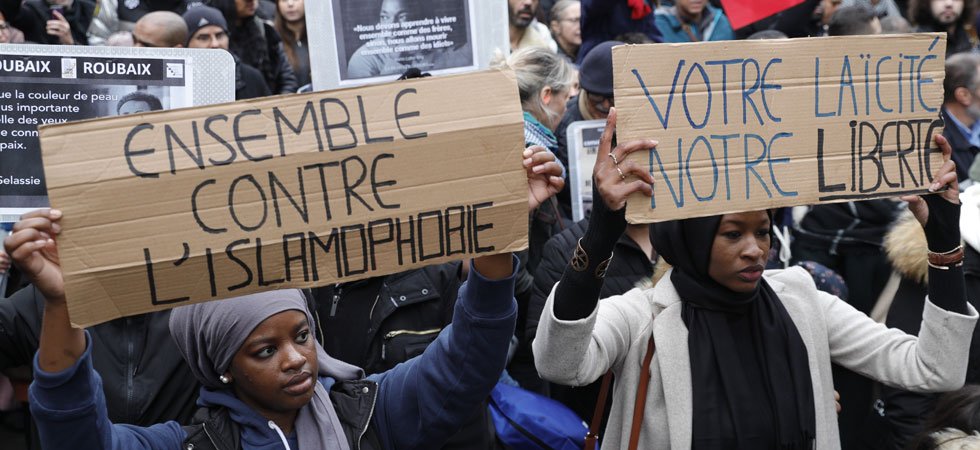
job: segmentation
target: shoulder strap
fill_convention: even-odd
[[[601,387],[588,433],[585,438],[584,450],[595,450],[598,437],[598,433],[605,411],[605,406],[607,402],[608,394],[613,374],[611,369],[603,376]]]
[[[633,418],[628,449],[631,450],[636,450],[638,446],[639,433],[643,420],[650,374],[649,366],[655,349],[655,344],[652,334],[648,340],[648,344],[641,368],[640,379],[636,394]]]
[[[641,368],[640,380],[637,390],[628,450],[637,450],[639,435],[639,430],[642,424],[650,375],[649,374],[649,367],[655,348],[652,334],[649,339],[647,348]],[[600,391],[588,433],[585,438],[584,450],[595,450],[598,437],[598,432],[605,411],[605,407],[612,378],[612,369],[603,376]]]

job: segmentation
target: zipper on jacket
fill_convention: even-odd
[[[333,295],[332,300],[330,311],[330,317],[335,317],[338,304],[341,298],[342,292],[342,288],[340,284],[335,285],[335,290]]]
[[[371,396],[372,401],[371,406],[367,420],[359,434],[357,441],[355,443],[355,450],[360,450],[360,444],[370,425],[375,407],[376,405],[377,395],[376,393]],[[370,392],[369,388],[366,385],[364,388],[366,394]],[[376,390],[377,389],[378,385],[375,385]]]
[[[215,449],[218,449],[222,448],[218,445],[218,443],[210,433],[207,426],[207,422],[202,422],[202,428]]]
[[[400,335],[410,335],[419,336],[432,334],[440,332],[441,328],[433,328],[435,329],[422,330],[418,331],[412,330],[396,330],[386,333],[382,343],[381,354],[381,359],[386,361],[386,348],[389,340]]]

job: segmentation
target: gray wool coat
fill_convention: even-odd
[[[667,273],[653,289],[637,289],[601,301],[589,317],[573,321],[558,320],[554,315],[554,289],[548,300],[532,345],[537,369],[543,378],[556,383],[579,386],[593,382],[611,368],[615,374],[612,408],[603,443],[603,448],[624,449],[628,441],[641,365],[649,336],[653,333],[656,349],[649,369],[651,375],[639,445],[641,449],[690,449],[692,441],[692,392],[687,329],[681,317],[681,300]],[[840,449],[831,371],[831,361],[889,385],[917,392],[938,392],[958,389],[964,383],[970,344],[978,316],[977,311],[969,306],[969,316],[950,313],[926,301],[919,338],[881,325],[836,297],[817,290],[811,277],[801,268],[765,272],[765,278],[781,300],[800,333],[807,349],[815,402],[817,449]]]

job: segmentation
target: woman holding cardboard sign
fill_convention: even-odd
[[[30,390],[32,412],[38,424],[43,449],[106,449],[386,449],[439,447],[487,397],[503,370],[516,316],[513,294],[516,265],[512,254],[481,256],[472,261],[467,286],[461,288],[452,324],[417,358],[365,379],[361,370],[329,357],[315,340],[313,321],[303,294],[297,290],[274,291],[173,309],[169,325],[175,343],[202,386],[194,425],[183,427],[173,421],[146,427],[112,425],[107,416],[100,378],[92,366],[91,341],[85,331],[71,326],[55,239],[62,229],[60,211],[40,210],[25,215],[4,243],[11,256],[46,299],[39,349],[34,362],[35,381]],[[561,168],[552,157],[533,156],[523,164],[528,176],[529,207],[533,208],[562,189]]]
[[[637,191],[651,196],[654,179],[625,156],[657,145],[652,141],[632,142],[611,148],[616,113],[610,112],[593,175],[601,201],[595,201],[589,227],[545,307],[533,346],[539,373],[554,382],[577,385],[590,383],[612,368],[616,375],[614,401],[603,445],[615,448],[784,448],[840,448],[831,375],[831,361],[894,386],[917,391],[950,391],[963,384],[972,333],[979,314],[966,304],[960,243],[958,187],[949,145],[940,135],[935,137],[946,161],[935,176],[932,192],[946,185],[950,188],[940,194],[905,198],[927,233],[930,251],[929,295],[919,339],[882,326],[834,296],[818,291],[809,275],[799,268],[762,272],[771,243],[770,214],[764,210],[658,223],[651,226],[651,241],[673,269],[652,289],[634,291],[598,302],[598,294],[610,252],[625,227],[624,212],[627,197]]]

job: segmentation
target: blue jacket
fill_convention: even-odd
[[[581,64],[586,54],[595,46],[606,41],[613,40],[621,34],[637,32],[645,35],[656,42],[661,42],[661,35],[656,24],[652,13],[638,20],[633,20],[627,0],[581,0],[581,29],[582,45],[580,46],[576,63]],[[646,0],[647,4],[652,6],[653,0]]]
[[[721,10],[706,4],[704,14],[711,14],[700,24],[691,24],[691,32],[702,41],[714,41],[731,40],[735,38],[733,30],[727,18]],[[681,21],[674,13],[674,7],[662,7],[655,10],[656,25],[660,32],[665,43],[676,43],[693,42],[688,34],[683,30]]]
[[[461,287],[452,324],[445,328],[423,354],[380,374],[367,378],[378,385],[376,402],[369,426],[386,449],[437,447],[456,431],[489,394],[503,370],[510,339],[514,332],[517,306],[513,298],[514,276],[498,281],[488,281],[471,268],[468,282]],[[43,372],[34,361],[35,380],[29,390],[31,407],[45,449],[110,450],[179,450],[187,437],[185,429],[173,421],[146,427],[112,424],[108,419],[99,375],[92,367],[90,339],[86,351],[73,367],[57,373]],[[231,394],[202,391],[201,404],[227,408],[241,433],[244,449],[285,449],[276,431],[266,426],[255,426],[266,422]],[[320,382],[329,389],[334,386],[333,379],[321,378]]]

